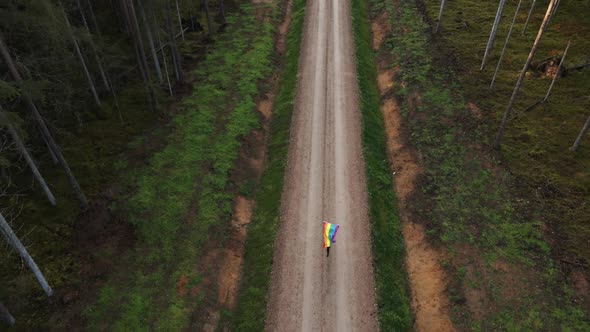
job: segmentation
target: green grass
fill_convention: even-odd
[[[540,218],[549,223],[557,233],[561,250],[590,265],[590,248],[587,244],[590,237],[590,206],[583,203],[590,200],[590,142],[587,136],[576,154],[568,152],[589,114],[590,100],[587,93],[590,89],[590,70],[586,70],[571,72],[557,81],[548,104],[537,107],[525,113],[524,110],[545,95],[551,81],[550,77],[536,76],[529,72],[519,93],[513,114],[509,119],[502,144],[501,157],[510,171],[521,183],[518,188],[520,195],[531,201]],[[515,0],[507,3],[494,48],[487,66],[482,72],[478,70],[498,3],[490,1],[461,0],[448,3],[442,20],[443,32],[440,38],[460,61],[461,70],[459,74],[466,99],[477,102],[487,122],[482,128],[487,143],[497,130],[502,115],[545,13],[547,1],[537,2],[526,36],[520,36],[531,3],[523,1],[498,77],[495,89],[491,91],[487,88],[492,76],[516,6]],[[565,62],[566,67],[587,63],[590,50],[590,28],[586,14],[590,9],[590,2],[574,2],[566,4],[561,3],[555,16],[542,38],[533,64],[554,55],[561,55],[569,39],[573,42]],[[436,17],[439,1],[425,1],[429,17]],[[470,29],[462,29],[462,21],[466,21]]]
[[[175,131],[167,138],[168,143],[163,149],[152,156],[147,167],[127,174],[127,184],[135,189],[127,200],[121,199],[117,207],[126,212],[135,227],[139,243],[128,256],[121,259],[121,265],[126,267],[116,273],[100,292],[97,302],[86,311],[92,329],[137,330],[149,329],[180,330],[188,327],[190,317],[203,299],[203,293],[183,296],[177,293],[177,282],[183,276],[197,284],[206,268],[198,266],[202,247],[210,237],[223,241],[217,234],[227,226],[230,219],[233,196],[230,175],[237,157],[242,137],[261,126],[254,100],[258,93],[258,81],[270,74],[274,27],[269,23],[260,24],[255,15],[255,8],[249,4],[243,4],[236,13],[227,18],[231,28],[216,41],[216,46],[207,56],[195,73],[197,79],[192,94],[183,101],[183,111],[173,119]],[[188,210],[194,210],[194,217],[189,218]]]
[[[368,18],[369,11],[368,0],[352,0],[353,27],[356,53],[356,62],[359,86],[363,127],[363,140],[367,179],[372,230],[374,263],[380,326],[383,331],[396,331],[409,330],[413,327],[410,305],[407,276],[404,263],[405,255],[405,249],[401,229],[401,222],[398,212],[395,207],[396,199],[393,189],[391,170],[387,161],[384,119],[379,107],[380,100],[376,83],[376,69],[375,56],[371,46],[370,24]]]
[[[275,101],[270,129],[270,139],[268,157],[260,186],[256,195],[256,206],[253,219],[249,226],[248,231],[241,287],[238,299],[238,304],[234,318],[234,331],[262,331],[264,327],[264,321],[266,313],[267,295],[270,281],[275,237],[279,224],[280,197],[282,192],[284,171],[286,166],[289,141],[289,130],[295,98],[299,57],[305,12],[305,0],[293,0],[292,19],[287,38],[285,61],[283,66],[279,91]]]
[[[396,57],[400,70],[397,95],[401,103],[404,122],[410,133],[410,141],[422,157],[425,173],[413,203],[416,212],[427,225],[432,239],[448,248],[451,255],[448,265],[450,275],[455,268],[455,279],[451,280],[449,294],[453,304],[453,319],[459,327],[467,329],[552,330],[556,329],[583,330],[588,328],[588,321],[583,311],[571,303],[571,292],[557,273],[550,255],[550,249],[543,237],[539,215],[534,213],[527,214],[525,201],[515,200],[513,194],[514,178],[496,165],[491,157],[476,148],[489,143],[489,132],[465,106],[463,91],[478,90],[480,95],[502,96],[507,99],[510,94],[487,91],[485,83],[469,81],[462,85],[448,65],[450,61],[440,49],[445,47],[442,42],[436,49],[429,39],[427,24],[423,22],[415,1],[400,1],[391,6],[382,6],[388,10],[393,32],[386,45]],[[482,319],[473,319],[460,286],[481,288],[487,302]],[[473,40],[463,35],[458,42],[465,44],[464,54],[473,53]],[[493,267],[495,262],[507,262],[510,272],[505,274]],[[460,8],[475,13],[483,8],[474,9],[464,3]],[[472,267],[475,272],[466,274],[461,262]],[[471,69],[463,73],[467,77],[476,76]],[[474,248],[470,253],[464,253],[465,248]],[[518,287],[511,293],[506,293],[511,287]],[[421,97],[419,102],[413,97],[417,94]],[[483,107],[484,116],[490,111]],[[483,260],[483,266],[476,265]]]

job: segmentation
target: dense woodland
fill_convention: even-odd
[[[226,108],[252,110],[259,80],[269,74],[274,29],[258,22],[250,8],[243,9],[238,1],[216,0],[7,0],[0,2],[0,226],[3,236],[0,251],[0,320],[13,325],[12,310],[21,313],[27,326],[42,326],[52,311],[79,300],[86,281],[77,275],[90,275],[85,269],[109,270],[113,259],[142,240],[147,259],[136,264],[133,254],[117,262],[119,267],[129,265],[133,273],[116,288],[108,284],[96,292],[104,310],[82,314],[105,330],[113,325],[100,325],[106,316],[143,317],[144,298],[155,297],[173,320],[182,306],[144,284],[170,282],[173,294],[176,280],[167,280],[167,273],[179,277],[173,267],[186,265],[174,255],[177,239],[166,234],[187,231],[154,222],[153,228],[113,218],[108,227],[98,221],[118,207],[116,195],[140,212],[123,211],[140,219],[150,204],[161,201],[161,216],[150,210],[154,219],[176,218],[193,203],[177,198],[192,195],[192,182],[181,189],[167,187],[168,182],[142,190],[170,169],[169,157],[179,157],[194,173],[165,174],[173,181],[184,182],[188,174],[202,179],[197,183],[214,195],[215,202],[199,201],[199,217],[204,220],[226,217],[231,195],[224,193],[228,188],[248,195],[254,190],[251,182],[233,184],[229,177],[238,153],[221,156],[226,145],[237,151],[243,130],[256,128],[257,122],[239,112],[236,126]],[[412,143],[434,161],[424,191],[436,192],[443,208],[424,207],[437,218],[461,216],[468,207],[473,208],[471,220],[499,219],[488,246],[548,252],[557,265],[587,273],[590,259],[589,198],[589,135],[588,56],[590,27],[573,4],[557,1],[442,1],[429,1],[403,2],[396,15],[406,15],[406,26],[418,31],[420,43],[426,30],[436,50],[436,66],[446,62],[456,72],[466,100],[475,101],[478,123],[470,128],[469,145],[486,146],[511,176],[505,193],[487,201],[493,190],[463,188],[464,168],[435,169],[443,164],[437,158],[451,155],[438,136],[433,151],[428,150],[432,132],[425,124]],[[196,108],[211,104],[207,112],[175,121],[195,122],[171,140],[195,140],[203,150],[191,151],[196,156],[183,159],[176,150],[151,160],[148,155],[161,148],[170,128],[162,128],[179,112],[179,104],[197,86],[202,86],[187,103]],[[427,56],[403,30],[391,47],[405,47],[405,82],[424,84],[431,62],[416,60]],[[445,243],[468,238],[475,227],[440,222],[431,231]],[[457,105],[444,104],[453,94],[436,86],[424,91],[425,103],[450,110]],[[135,289],[126,313],[119,313],[117,292],[131,284]],[[153,166],[152,178],[136,176],[134,172],[116,173],[127,164]],[[512,217],[532,221],[519,228],[503,228]],[[492,182],[484,169],[474,179],[470,185]],[[460,199],[477,196],[491,206],[479,215],[479,202]],[[98,263],[88,269],[84,258],[96,254]],[[152,274],[152,265],[171,263],[169,268]],[[204,226],[191,232],[213,233],[219,229]],[[420,9],[430,30],[413,16]],[[389,8],[388,2],[374,0],[374,7]],[[162,248],[162,258],[145,247]],[[205,241],[195,234],[197,252]],[[446,193],[442,188],[453,188],[466,194]],[[133,275],[139,265],[148,277]],[[240,13],[242,21],[231,17],[232,10]],[[186,260],[199,258],[198,253],[188,253]],[[118,327],[134,326],[131,318]],[[432,123],[443,123],[449,119],[433,118]],[[103,246],[99,255],[93,251],[96,244]],[[201,274],[187,282],[200,283]],[[540,229],[538,219],[551,227]],[[497,216],[490,210],[506,209]],[[144,147],[147,139],[154,147]],[[200,130],[198,138],[189,135]]]
[[[40,299],[53,296],[51,281],[68,275],[62,271],[48,271],[42,257],[67,254],[76,220],[93,209],[97,196],[114,177],[112,166],[131,138],[157,123],[164,124],[169,120],[167,106],[187,93],[184,61],[194,63],[203,57],[203,52],[226,27],[225,1],[160,0],[146,1],[124,0],[7,0],[0,4],[0,225],[4,236],[1,262],[3,279],[8,280],[34,272],[38,285],[24,286],[36,294],[35,288],[45,293]],[[2,303],[2,297],[16,297],[7,283],[0,287],[0,318],[13,324],[9,311]],[[37,259],[33,260],[26,249],[33,245]],[[19,305],[20,312],[28,305],[24,299]],[[24,266],[14,265],[20,255]],[[61,257],[64,265],[73,258]],[[229,10],[237,5],[230,1]],[[46,279],[43,271],[53,277]]]

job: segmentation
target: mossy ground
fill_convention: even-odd
[[[423,1],[375,1],[375,7],[388,11],[393,32],[386,42],[397,60],[392,66],[400,66],[396,89],[411,144],[417,149],[426,170],[411,204],[428,228],[431,240],[443,246],[450,254],[444,263],[450,276],[448,292],[452,305],[452,314],[455,324],[462,329],[552,330],[556,329],[583,330],[588,328],[588,317],[572,300],[572,293],[561,273],[560,265],[552,259],[554,253],[545,238],[543,222],[555,222],[538,211],[538,198],[529,192],[523,197],[523,191],[531,187],[521,184],[531,180],[534,174],[526,174],[523,164],[520,172],[513,171],[510,146],[515,138],[515,125],[533,115],[554,116],[541,108],[523,114],[522,109],[536,101],[549,83],[548,79],[528,77],[507,131],[512,131],[503,142],[501,160],[486,148],[492,140],[495,129],[532,41],[514,41],[524,54],[520,61],[521,52],[515,50],[514,57],[508,56],[495,91],[488,90],[490,71],[479,73],[480,55],[477,48],[485,44],[489,26],[483,27],[483,22],[493,21],[494,4],[490,2],[448,2],[446,15],[452,17],[443,26],[442,35],[433,37],[429,34],[428,16],[423,19]],[[520,160],[529,162],[528,170],[540,167],[547,170],[552,163],[541,159],[526,159],[523,151]],[[545,131],[545,142],[534,142],[540,146],[549,143],[548,137],[560,131],[548,128],[538,128]],[[568,154],[566,140],[562,138],[561,148],[554,148],[561,158]],[[431,18],[440,2],[430,0],[426,7]],[[469,100],[481,108],[481,114],[466,105]],[[452,15],[454,7],[455,15],[463,15],[469,28],[464,31],[463,20]],[[536,94],[530,92],[535,84],[543,85]],[[585,195],[583,191],[568,197],[579,198]],[[583,96],[582,89],[568,97]],[[585,158],[585,151],[572,158]],[[560,100],[555,98],[549,108]],[[578,131],[571,129],[574,138]],[[587,83],[577,82],[578,87]],[[502,166],[508,166],[509,174]]]
[[[575,140],[589,114],[590,68],[579,71],[569,71],[565,77],[559,78],[547,103],[525,112],[528,107],[544,96],[553,78],[530,70],[519,93],[512,115],[509,119],[501,148],[501,161],[520,182],[516,188],[524,198],[533,202],[531,208],[539,210],[534,216],[550,224],[558,233],[557,240],[561,255],[585,262],[586,267],[590,262],[590,227],[590,205],[583,203],[590,200],[590,141],[588,136],[575,154],[568,150]],[[443,17],[441,34],[435,38],[446,43],[446,52],[458,60],[458,74],[465,97],[479,106],[485,119],[481,128],[487,143],[493,138],[516,82],[517,77],[525,62],[546,10],[548,1],[537,2],[525,36],[521,34],[531,2],[523,1],[493,90],[488,89],[517,4],[516,0],[507,2],[492,54],[485,69],[479,70],[482,57],[497,7],[497,2],[461,0],[448,2]],[[533,65],[552,56],[562,54],[569,39],[572,43],[565,62],[566,67],[588,63],[590,51],[590,26],[586,15],[590,10],[590,3],[586,2],[561,3],[541,41]],[[438,14],[437,1],[424,1],[429,17],[435,18]],[[445,54],[434,55],[439,58]]]

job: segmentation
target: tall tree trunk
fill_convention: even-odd
[[[557,0],[555,5],[553,9],[549,19],[549,23],[551,22],[556,12],[560,2],[560,0]]]
[[[20,255],[27,264],[32,271],[48,297],[50,297],[53,295],[53,291],[47,282],[45,278],[32,258],[12,230],[9,225],[4,218],[0,212],[0,229],[6,238],[9,243]]]
[[[42,134],[49,144],[50,147],[53,151],[64,169],[68,178],[81,205],[84,210],[88,208],[88,202],[69,166],[62,154],[61,150],[54,140],[37,108],[32,99],[28,94],[24,94],[24,99],[30,112],[31,112]],[[0,52],[13,77],[17,81],[22,81],[22,78],[18,72],[5,44],[2,36],[0,34]]]
[[[47,139],[46,137],[42,135],[42,137],[46,145],[51,157],[52,161],[54,165],[59,163],[59,162]]]
[[[170,0],[166,0],[167,9],[166,12],[166,27],[170,42],[172,58],[176,79],[178,81],[182,81],[181,61],[180,55],[177,47],[175,34],[173,33],[171,20],[170,15],[171,10],[170,7]]]
[[[211,36],[212,32],[212,20],[209,11],[208,4],[208,0],[201,0],[201,2],[204,6],[207,20],[208,24],[208,36]]]
[[[586,134],[588,131],[590,127],[590,116],[589,116],[585,123],[576,140],[570,149],[570,150],[575,151],[577,150],[580,145],[583,138]]]
[[[15,324],[15,320],[6,307],[0,301],[0,321],[4,322],[5,324],[9,326],[13,326]]]
[[[179,24],[180,29],[181,33],[181,36],[183,41],[185,40],[184,33],[184,29],[183,29],[181,17],[179,7],[178,0],[175,0],[176,8]]]
[[[90,0],[86,0],[89,9],[91,21],[92,21],[99,39],[103,39],[102,38],[99,27],[97,23],[96,17],[93,10],[92,3],[91,4]]]
[[[542,102],[546,102],[548,99],[552,91],[554,85],[558,77],[559,76],[569,48],[570,46],[571,41],[568,41],[568,43],[561,59],[556,73],[552,80],[545,97],[544,98]]]
[[[140,57],[140,61],[145,71],[145,75],[146,83],[150,97],[152,111],[157,113],[157,105],[156,96],[153,87],[151,83],[151,75],[149,69],[147,65],[147,59],[145,54],[145,50],[141,36],[138,22],[136,12],[134,6],[133,0],[128,0],[129,10],[129,14],[130,22],[134,37]]]
[[[144,9],[141,1],[138,1],[140,14],[145,28],[149,46],[152,54],[154,64],[158,78],[160,84],[163,83],[163,79],[160,67],[159,60],[155,48],[151,31],[151,26],[148,21],[146,17]]]
[[[435,31],[436,34],[439,31],[441,23],[443,13],[446,0],[441,0],[441,3],[439,12],[437,25]]]
[[[550,0],[544,19],[541,25],[528,57],[518,79],[514,89],[508,105],[505,111],[498,131],[494,143],[494,147],[499,147],[502,138],[504,133],[505,127],[506,122],[509,114],[513,106],[523,81],[527,70],[537,50],[539,42],[548,24],[550,15],[552,11],[555,4],[556,0]]]
[[[502,62],[503,57],[513,30],[514,25],[519,11],[522,0],[519,0],[519,2],[516,9],[509,31],[506,37],[504,45],[499,59],[490,85],[490,89],[492,89],[494,85],[496,77]]]
[[[65,11],[62,6],[62,11],[68,31],[73,42],[76,53],[81,63],[91,91],[95,100],[96,105],[100,108],[101,106],[101,102],[94,85],[94,83],[86,64],[83,56],[79,47],[79,45],[71,27],[69,20]]]
[[[99,70],[103,83],[104,86],[107,91],[110,91],[109,81],[106,74],[99,56],[95,45],[92,39],[91,31],[90,30],[88,25],[82,8],[80,2],[80,0],[78,0],[78,3],[79,9],[83,23],[85,27],[85,28],[89,34],[89,42],[95,58],[95,60],[98,66]]]
[[[532,13],[533,12],[536,1],[537,0],[533,0],[531,4],[531,6],[527,16],[527,18],[524,25],[521,35],[524,35],[526,32],[527,27],[529,23]]]
[[[486,64],[487,59],[493,48],[493,46],[501,19],[504,6],[505,6],[506,0],[500,0],[498,8],[494,22],[491,31],[481,65],[480,70],[483,70]]]
[[[170,95],[173,96],[173,91],[171,86],[170,77],[168,69],[166,57],[165,49],[163,46],[162,51],[162,55],[164,66],[166,77],[168,87]],[[160,36],[159,29],[156,29],[156,32],[158,40],[159,45],[162,45],[162,42]]]
[[[0,121],[5,122],[9,133],[15,142],[20,153],[24,158],[35,177],[41,186],[51,205],[56,206],[56,200],[33,160],[13,125],[12,125],[10,120],[0,105]]]

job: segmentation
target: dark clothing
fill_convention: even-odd
[[[327,247],[327,256],[325,257],[328,257],[329,256],[330,248],[331,247]]]

